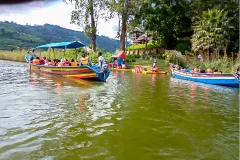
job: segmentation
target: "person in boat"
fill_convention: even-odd
[[[36,57],[36,58],[32,60],[32,64],[39,65],[40,64],[39,60],[40,62],[39,57]]]
[[[63,66],[62,60],[57,59],[57,61],[55,62],[57,62],[56,66]]]
[[[206,73],[213,73],[211,68],[208,68],[206,71]]]
[[[112,68],[117,68],[117,58],[114,58],[112,64]]]
[[[199,69],[198,68],[194,68],[194,73],[198,73],[199,71]]]
[[[181,68],[181,72],[185,73],[186,72],[185,68]]]
[[[237,68],[236,74],[239,75],[240,75],[240,64]]]
[[[84,55],[86,54],[82,54],[82,56],[80,60],[80,66],[87,66],[89,62],[89,58]]]
[[[75,61],[76,60],[72,59],[71,62],[71,66],[78,66],[76,61],[75,63]]]
[[[54,61],[48,60],[48,65],[50,66],[54,66],[55,62]]]
[[[186,68],[185,67],[185,72],[188,72],[189,74],[190,70],[191,69]]]
[[[45,64],[48,63],[48,59],[45,57],[43,57],[44,62]]]
[[[194,68],[191,68],[190,73],[194,73]]]
[[[200,73],[206,73],[206,72],[203,68],[202,70],[201,68]]]
[[[152,72],[157,72],[157,58],[155,57],[154,56],[152,68]]]
[[[55,59],[54,58],[51,64],[52,66],[56,66],[57,64],[57,60]]]
[[[217,70],[219,69],[215,69],[213,73],[214,74],[221,74],[223,72],[219,71]]]
[[[101,52],[99,52],[98,55],[98,64],[101,70],[102,68],[103,70],[104,63],[105,65],[105,61],[104,57],[103,57]]]
[[[71,64],[68,60],[67,58],[66,60],[63,64],[63,66],[71,66]]]
[[[40,58],[39,63],[40,65],[44,65],[45,63],[45,62],[44,58],[46,59],[46,57],[44,57],[42,58]]]

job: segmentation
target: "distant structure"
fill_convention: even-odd
[[[140,44],[144,44],[147,43],[152,40],[152,38],[153,34],[148,32],[144,33],[144,31],[142,31],[139,27],[135,27],[133,31],[131,32],[130,32],[132,43],[131,41],[130,45]]]

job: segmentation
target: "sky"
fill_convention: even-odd
[[[73,24],[70,24],[70,20],[71,18],[70,14],[74,7],[73,5],[62,2],[62,0],[36,0],[29,2],[25,3],[13,4],[0,4],[0,21],[11,21],[24,25],[28,24],[31,25],[36,25],[34,24],[41,25],[46,24],[46,23],[60,26],[64,28],[71,29],[79,31],[83,30],[77,26]],[[99,19],[98,24],[98,30],[97,34],[107,36],[111,38],[115,38],[117,34],[116,28],[117,30],[118,26],[118,19],[113,19],[107,21],[107,22],[103,19]]]

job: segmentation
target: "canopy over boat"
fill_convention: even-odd
[[[72,48],[77,48],[84,47],[85,45],[79,41],[70,41],[72,42],[67,42],[53,43],[42,45],[35,48],[59,48],[63,49]]]

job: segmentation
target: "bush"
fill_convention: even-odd
[[[187,52],[191,51],[191,48],[190,48],[188,43],[181,42],[183,43],[178,43],[176,46],[176,50],[181,52],[183,54],[186,52],[184,51],[189,51]]]
[[[186,67],[186,58],[185,56],[181,54],[181,52],[174,50],[165,50],[165,53],[163,55],[165,58],[165,66],[168,67],[169,67],[169,63],[172,63],[177,64],[183,67]]]
[[[126,50],[139,50],[146,49],[146,44],[135,44],[137,45],[132,45],[126,48]],[[160,43],[156,43],[151,42],[147,43],[147,49],[149,49],[158,48],[162,46]]]
[[[98,53],[97,52],[93,52],[89,54],[89,57],[92,62],[98,62]],[[104,52],[106,53],[102,53],[103,58],[104,56],[105,61],[110,62],[111,62],[112,58],[110,57],[113,55],[109,52]]]

